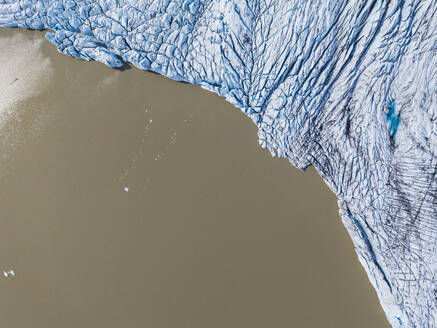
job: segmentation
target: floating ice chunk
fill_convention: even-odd
[[[7,271],[3,271],[3,276],[6,278],[10,278],[15,276],[15,272],[14,270],[11,270]]]

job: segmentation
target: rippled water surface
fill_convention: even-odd
[[[284,160],[274,159],[257,145],[256,127],[236,109],[217,96],[194,86],[175,82],[158,75],[133,69],[118,71],[97,63],[87,63],[58,54],[55,48],[44,41],[42,32],[0,30],[0,256],[0,323],[6,327],[121,327],[186,328],[344,327],[389,327],[375,293],[358,261],[351,242],[338,216],[335,197],[312,169],[302,174]]]

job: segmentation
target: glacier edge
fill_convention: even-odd
[[[288,158],[293,165],[302,170],[312,164],[339,199],[340,215],[353,241],[359,258],[377,292],[392,327],[437,327],[437,93],[437,4],[433,0],[328,1],[240,0],[98,0],[0,0],[0,26],[52,30],[46,37],[62,53],[85,60],[96,60],[112,67],[119,67],[128,62],[141,69],[153,71],[179,81],[197,84],[224,97],[257,123],[260,144],[271,151],[272,155]]]

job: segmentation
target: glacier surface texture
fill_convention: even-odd
[[[297,168],[303,169],[310,165],[314,166],[338,198],[341,217],[355,245],[358,256],[376,290],[389,321],[395,327],[437,327],[437,16],[437,1],[431,0],[108,0],[0,0],[0,26],[51,30],[46,36],[62,53],[85,60],[96,60],[112,67],[121,67],[126,61],[139,68],[156,72],[176,80],[197,84],[224,97],[251,118],[258,127],[260,144],[270,150],[274,156],[286,157]]]

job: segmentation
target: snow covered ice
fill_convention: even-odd
[[[260,144],[275,156],[286,157],[295,167],[303,169],[312,164],[337,196],[342,219],[353,240],[359,258],[377,292],[392,327],[437,327],[437,5],[435,0],[184,0],[0,0],[0,25],[6,27],[21,27],[52,30],[46,36],[62,53],[85,60],[96,60],[112,67],[119,67],[128,62],[142,69],[154,71],[176,80],[197,84],[224,97],[250,117],[258,127]]]

